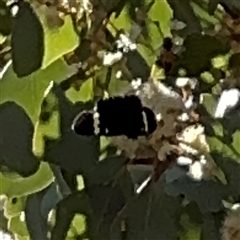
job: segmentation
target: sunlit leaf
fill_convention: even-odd
[[[19,79],[14,73],[11,64],[8,68],[0,82],[1,93],[0,96],[0,104],[1,104],[7,101],[13,101],[22,106],[29,116],[34,123],[36,122],[39,113],[42,100],[44,96],[44,93],[48,86],[51,81],[60,82],[65,79],[71,76],[74,72],[72,68],[68,67],[66,63],[62,60],[58,60],[45,69],[44,70],[40,70],[27,77]]]
[[[12,232],[23,237],[29,237],[29,235],[28,230],[26,225],[25,220],[23,217],[22,219],[20,215],[17,216],[13,217],[10,219],[9,220],[8,225],[8,229]]]
[[[4,194],[10,197],[14,197],[25,196],[32,193],[39,191],[45,188],[53,181],[53,177],[52,172],[48,164],[43,162],[40,165],[39,170],[34,174],[33,175],[26,178],[20,178],[22,177],[12,179],[4,176],[1,172],[0,174],[0,178],[1,182],[0,187],[0,194]]]

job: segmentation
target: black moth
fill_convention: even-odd
[[[96,135],[101,136],[117,136],[124,135],[135,140],[138,136],[142,136],[150,134],[155,131],[157,126],[157,122],[154,114],[152,110],[146,107],[142,106],[141,100],[135,95],[129,95],[131,96],[119,97],[119,96],[111,98],[99,100],[93,111],[84,111],[78,114],[75,118],[73,122],[72,127],[76,134],[86,136]]]

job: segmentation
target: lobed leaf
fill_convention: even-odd
[[[44,97],[44,93],[48,86],[51,81],[60,82],[76,72],[70,67],[61,59],[59,59],[48,67],[46,69],[37,71],[31,75],[23,78],[22,79],[18,78],[14,72],[11,64],[9,64],[6,70],[2,74],[4,75],[0,79],[0,87],[1,91],[0,98],[0,104],[1,104],[7,101],[14,101],[24,109],[31,119],[34,124],[37,121],[40,110],[41,104]]]

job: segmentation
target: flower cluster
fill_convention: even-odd
[[[156,115],[158,123],[157,129],[152,134],[147,137],[139,137],[136,141],[123,136],[119,136],[111,138],[111,143],[116,146],[130,159],[145,159],[152,158],[157,159],[160,161],[166,161],[169,155],[179,156],[174,160],[180,165],[188,166],[188,175],[197,180],[210,176],[214,165],[208,153],[209,149],[204,132],[204,129],[202,125],[198,123],[198,118],[194,112],[196,104],[191,97],[193,95],[191,89],[195,88],[197,85],[196,79],[184,78],[186,79],[177,79],[176,84],[182,90],[182,94],[178,93],[159,82],[148,82],[141,84],[139,80],[135,81],[122,92],[123,95],[133,94],[137,95],[141,100],[143,105],[151,109]],[[188,88],[188,92],[184,91]],[[192,101],[189,103],[189,98]]]

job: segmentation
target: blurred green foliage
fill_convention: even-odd
[[[103,1],[99,0],[91,1],[93,12],[89,11],[82,1],[71,1],[72,6],[67,7],[60,0],[53,3],[33,0],[29,2],[20,1],[13,4],[0,0],[0,136],[0,194],[6,196],[3,214],[8,220],[7,230],[18,239],[51,240],[96,239],[119,239],[210,240],[221,239],[219,231],[225,209],[223,200],[233,203],[240,200],[240,129],[237,117],[232,120],[231,124],[213,118],[213,111],[216,105],[214,89],[218,88],[223,71],[226,77],[231,71],[228,67],[228,58],[235,52],[231,48],[231,36],[225,36],[221,39],[213,34],[208,34],[207,30],[217,31],[214,27],[224,25],[223,18],[225,11],[218,7],[220,3],[228,4],[231,11],[239,13],[240,9],[239,1],[235,0],[224,1],[212,0],[207,1],[189,0],[149,0],[141,1],[129,0]],[[139,77],[146,81],[149,76],[164,38],[173,35],[169,24],[173,17],[186,24],[185,30],[181,33],[184,40],[183,47],[187,50],[179,57],[177,67],[198,78],[203,99],[201,113],[211,151],[210,153],[226,181],[211,180],[197,183],[186,178],[177,167],[170,169],[138,196],[134,191],[134,183],[142,177],[138,174],[133,178],[126,167],[127,158],[117,155],[117,149],[109,146],[107,139],[77,137],[70,129],[73,118],[80,111],[92,108],[95,102],[107,92],[112,96],[127,85],[131,79]],[[120,30],[131,31],[135,23],[143,28],[136,39],[137,51],[124,55],[124,60],[110,66],[104,66],[96,56],[99,50],[114,50],[114,40]],[[80,72],[78,64],[80,60],[89,65],[84,73]],[[117,78],[116,74],[120,69],[123,74],[122,79]],[[17,7],[18,11],[14,17],[12,11]]]

